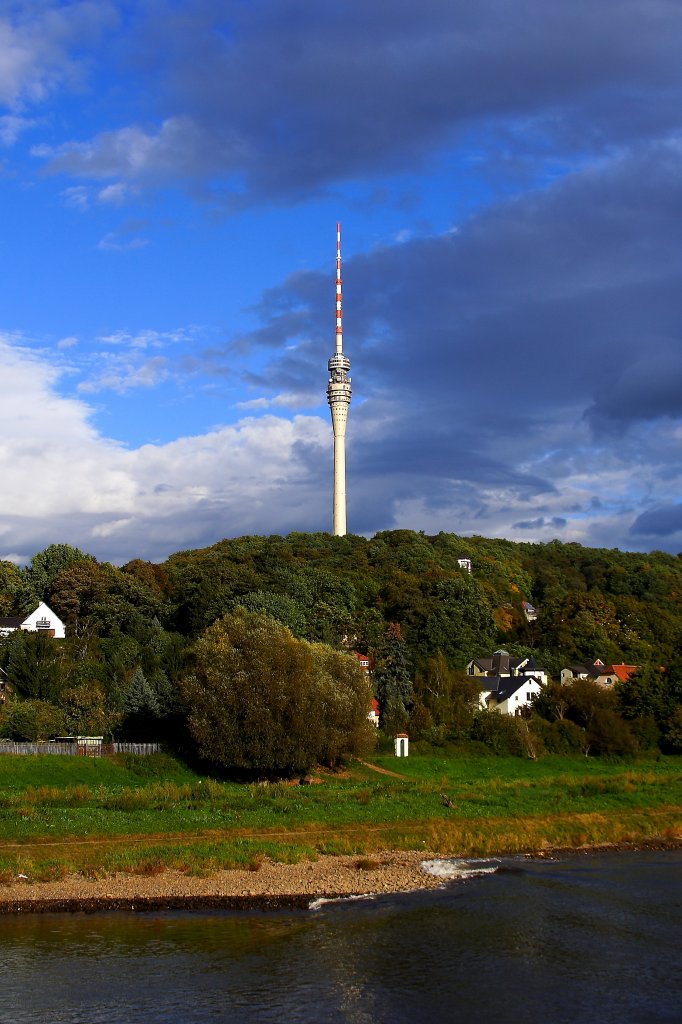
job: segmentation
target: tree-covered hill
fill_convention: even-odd
[[[324,534],[291,534],[286,537],[247,537],[223,541],[207,549],[175,554],[161,567],[167,575],[166,595],[173,627],[184,635],[193,636],[234,603],[269,612],[304,638],[337,643],[349,636],[362,651],[374,648],[388,623],[399,622],[413,662],[416,666],[440,649],[453,667],[461,667],[472,657],[497,646],[532,648],[556,671],[564,661],[592,658],[633,663],[655,659],[665,662],[679,649],[682,632],[682,558],[659,552],[644,554],[589,548],[570,543],[527,544],[441,533],[434,537],[402,530],[382,532],[369,539],[357,536],[337,538]],[[522,605],[525,600],[537,608],[538,620],[528,623]],[[457,563],[466,556],[473,562],[471,575]]]
[[[604,661],[667,661],[679,649],[682,638],[682,558],[660,552],[645,554],[587,548],[571,543],[530,544],[442,533],[432,536],[405,530],[379,532],[372,538],[295,533],[284,536],[253,536],[224,540],[208,548],[179,552],[160,565],[134,559],[119,569],[65,545],[52,545],[20,570],[9,562],[0,562],[0,614],[9,615],[28,611],[43,599],[64,619],[71,635],[95,635],[102,639],[123,635],[142,640],[155,628],[190,640],[235,605],[266,612],[306,639],[340,645],[345,637],[364,652],[378,645],[388,623],[399,623],[413,663],[417,666],[440,649],[454,668],[498,645],[534,649],[554,671],[565,661],[599,656]],[[536,607],[538,619],[528,623],[521,604],[525,601]],[[471,558],[472,574],[457,565],[461,558]]]
[[[462,670],[470,659],[502,647],[516,655],[530,653],[554,675],[569,662],[592,660],[659,666],[671,665],[682,647],[682,558],[659,552],[645,554],[587,548],[571,543],[530,544],[442,533],[432,537],[406,530],[383,531],[372,537],[293,533],[286,536],[250,536],[222,541],[208,548],[178,552],[159,565],[136,559],[118,568],[61,543],[49,546],[22,569],[0,561],[0,616],[28,612],[42,599],[67,623],[67,641],[40,651],[32,634],[13,634],[0,643],[0,666],[26,682],[25,699],[62,707],[61,728],[121,729],[147,737],[151,722],[173,714],[186,649],[218,618],[240,607],[271,616],[287,626],[296,637],[380,656],[388,625],[398,625],[412,675],[441,655],[450,669]],[[533,604],[538,618],[528,622],[523,603]],[[461,559],[471,559],[472,573],[458,564]]]

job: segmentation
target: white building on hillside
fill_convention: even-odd
[[[28,616],[0,617],[0,635],[6,636],[17,629],[25,631],[42,632],[52,637],[59,638],[65,638],[65,629],[63,621],[42,601],[35,610]]]
[[[496,710],[503,714],[515,715],[522,713],[524,709],[529,707],[533,697],[540,693],[548,680],[548,673],[531,657],[513,657],[503,650],[498,650],[492,656],[474,659],[467,665],[467,675],[472,677],[480,688],[479,700],[481,707]]]
[[[495,710],[502,714],[517,715],[530,706],[533,697],[542,692],[543,686],[538,679],[531,676],[503,677],[497,676],[477,677],[477,683],[482,687],[479,697],[480,706],[484,709]]]

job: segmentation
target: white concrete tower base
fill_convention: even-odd
[[[333,535],[343,537],[346,533],[346,479],[345,456],[345,433],[347,404],[344,402],[332,407],[332,417],[334,437],[334,474],[333,497]]]
[[[345,478],[345,437],[334,436],[334,486],[333,509],[333,535],[343,537],[346,533],[346,501]]]

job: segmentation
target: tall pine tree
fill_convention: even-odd
[[[407,656],[405,643],[402,637],[399,623],[392,623],[387,627],[382,646],[378,654],[375,675],[376,693],[380,708],[380,723],[385,732],[392,733],[404,730],[406,726],[410,709],[413,702],[413,686]]]

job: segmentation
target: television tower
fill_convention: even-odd
[[[328,362],[329,377],[327,389],[327,397],[331,412],[334,441],[333,531],[335,536],[344,536],[346,532],[345,444],[345,438],[348,407],[351,400],[351,378],[347,375],[350,368],[350,361],[343,353],[341,271],[340,224],[336,224],[337,241],[336,262],[336,325],[335,352]]]

